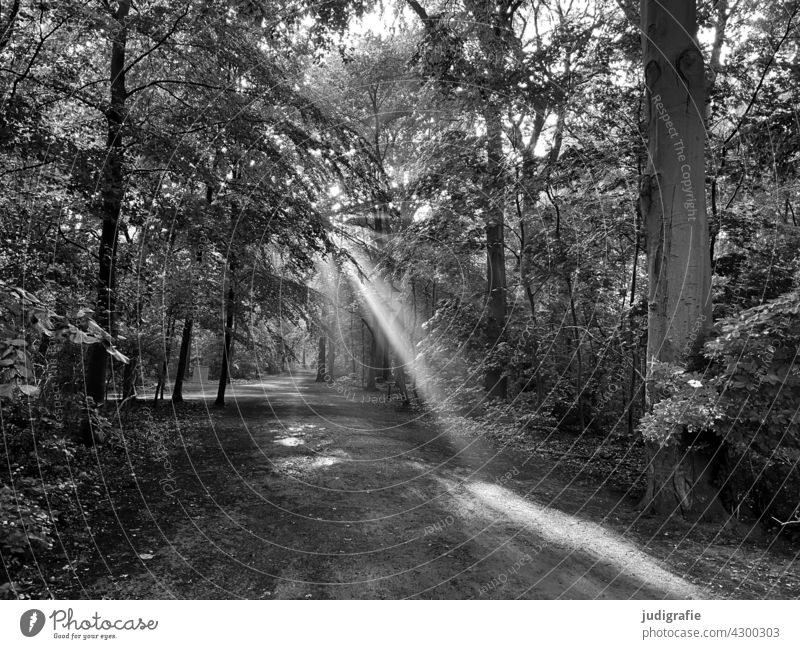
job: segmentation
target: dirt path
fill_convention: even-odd
[[[119,512],[126,532],[107,549],[105,571],[84,586],[87,596],[154,598],[559,598],[702,597],[707,595],[618,533],[593,522],[586,507],[589,489],[579,492],[548,473],[547,468],[497,451],[474,439],[431,423],[387,403],[364,403],[361,391],[345,396],[305,375],[272,379],[260,385],[233,385],[225,412],[210,411],[204,429],[182,432],[187,442],[184,450],[158,469],[170,495],[154,488],[139,505]],[[618,501],[618,497],[599,495],[592,501],[600,511]],[[570,515],[580,508],[586,515]]]

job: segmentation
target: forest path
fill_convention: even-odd
[[[564,484],[535,462],[511,455],[385,402],[383,393],[340,393],[305,373],[268,379],[261,384],[232,384],[223,413],[210,408],[206,426],[188,434],[186,448],[165,467],[168,496],[158,489],[145,498],[146,509],[129,513],[133,520],[149,519],[128,536],[135,560],[108,558],[110,572],[86,587],[87,595],[142,598],[624,598],[701,597],[704,593],[619,534],[593,521],[619,500]],[[592,518],[569,513],[586,509],[586,502],[596,502],[599,509]]]

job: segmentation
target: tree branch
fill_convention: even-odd
[[[425,9],[415,0],[406,0],[407,3],[411,8],[420,18],[423,22],[427,23],[431,20]]]
[[[13,33],[13,30],[19,10],[20,4],[20,0],[15,0],[10,10],[8,18],[5,25],[2,29],[2,33],[0,36],[0,53],[6,47]]]
[[[183,12],[176,19],[170,28],[165,33],[162,38],[158,39],[154,45],[133,59],[124,69],[122,72],[123,76],[136,65],[163,45],[176,31],[180,22],[186,17],[192,4],[189,2]]]
[[[741,128],[747,116],[755,103],[757,97],[765,81],[766,76],[772,65],[778,52],[788,38],[792,31],[792,23],[800,8],[800,4],[796,4],[794,10],[790,16],[784,33],[773,50],[768,61],[763,70],[758,83],[745,110],[739,119],[737,125],[721,145],[723,148],[734,138]]]

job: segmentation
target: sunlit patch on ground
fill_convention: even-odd
[[[287,437],[274,440],[274,443],[279,445],[291,447],[299,446],[304,444],[303,440],[297,437]]]
[[[630,576],[653,588],[661,588],[683,598],[703,597],[701,591],[687,581],[663,568],[660,563],[627,540],[596,523],[549,508],[524,498],[501,486],[484,482],[466,483],[467,490],[506,518],[510,518],[524,525],[525,529],[557,547],[589,554],[606,564],[612,565],[618,572],[619,577]]]
[[[285,428],[285,433],[294,433],[291,435],[278,436],[273,442],[275,444],[288,447],[293,447],[300,446],[307,443],[306,436],[314,432],[318,432],[322,427],[312,424],[301,424]]]
[[[312,424],[302,424],[295,426],[291,426],[286,429],[288,432],[292,432],[296,433],[303,432],[309,430],[315,430],[319,428],[319,426]]]
[[[274,460],[273,465],[277,472],[292,475],[309,475],[317,471],[331,467],[342,462],[346,458],[328,455],[323,456],[296,456]]]

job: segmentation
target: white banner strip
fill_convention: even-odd
[[[0,647],[88,646],[101,642],[104,646],[142,648],[201,646],[315,648],[344,645],[350,649],[408,649],[412,647],[449,647],[485,649],[505,646],[530,647],[586,646],[619,648],[676,645],[691,647],[800,647],[800,603],[795,601],[632,601],[610,602],[580,601],[405,601],[401,602],[359,601],[13,601],[0,604]]]

